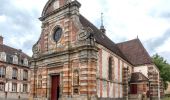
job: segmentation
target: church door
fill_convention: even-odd
[[[56,75],[51,77],[52,81],[51,84],[52,82],[51,87],[51,100],[58,100],[59,96],[59,92],[60,88],[59,90],[60,77],[59,75]]]
[[[137,94],[137,84],[131,84],[131,94]]]

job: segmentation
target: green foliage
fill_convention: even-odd
[[[157,54],[155,54],[152,58],[155,64],[158,68],[160,71],[160,75],[164,82],[164,88],[167,89],[168,85],[167,81],[168,82],[170,82],[170,66],[164,58]]]

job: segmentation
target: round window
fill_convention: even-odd
[[[62,29],[61,28],[57,28],[54,32],[54,36],[53,37],[55,42],[58,42],[61,37],[62,33]]]

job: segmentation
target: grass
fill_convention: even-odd
[[[170,100],[170,97],[164,97],[166,98],[162,99],[163,100]]]

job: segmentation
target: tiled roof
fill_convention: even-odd
[[[128,61],[126,58],[119,49],[116,44],[112,41],[103,33],[95,26],[84,17],[81,15],[79,17],[80,21],[83,26],[83,27],[87,28],[90,27],[93,31],[93,35],[97,43],[98,43],[110,50],[117,55],[121,57],[125,60]]]
[[[135,83],[142,82],[146,82],[150,80],[140,72],[134,72],[136,73],[132,73],[130,83]]]
[[[0,52],[4,52],[11,55],[20,54],[21,54],[21,58],[28,58],[29,60],[30,57],[21,51],[21,50],[13,48],[3,44],[4,45],[0,44]]]
[[[150,56],[144,47],[139,39],[133,39],[135,40],[125,41],[127,42],[118,43],[117,45],[122,52],[128,60],[132,64],[135,66],[147,64],[153,64],[152,60]]]

